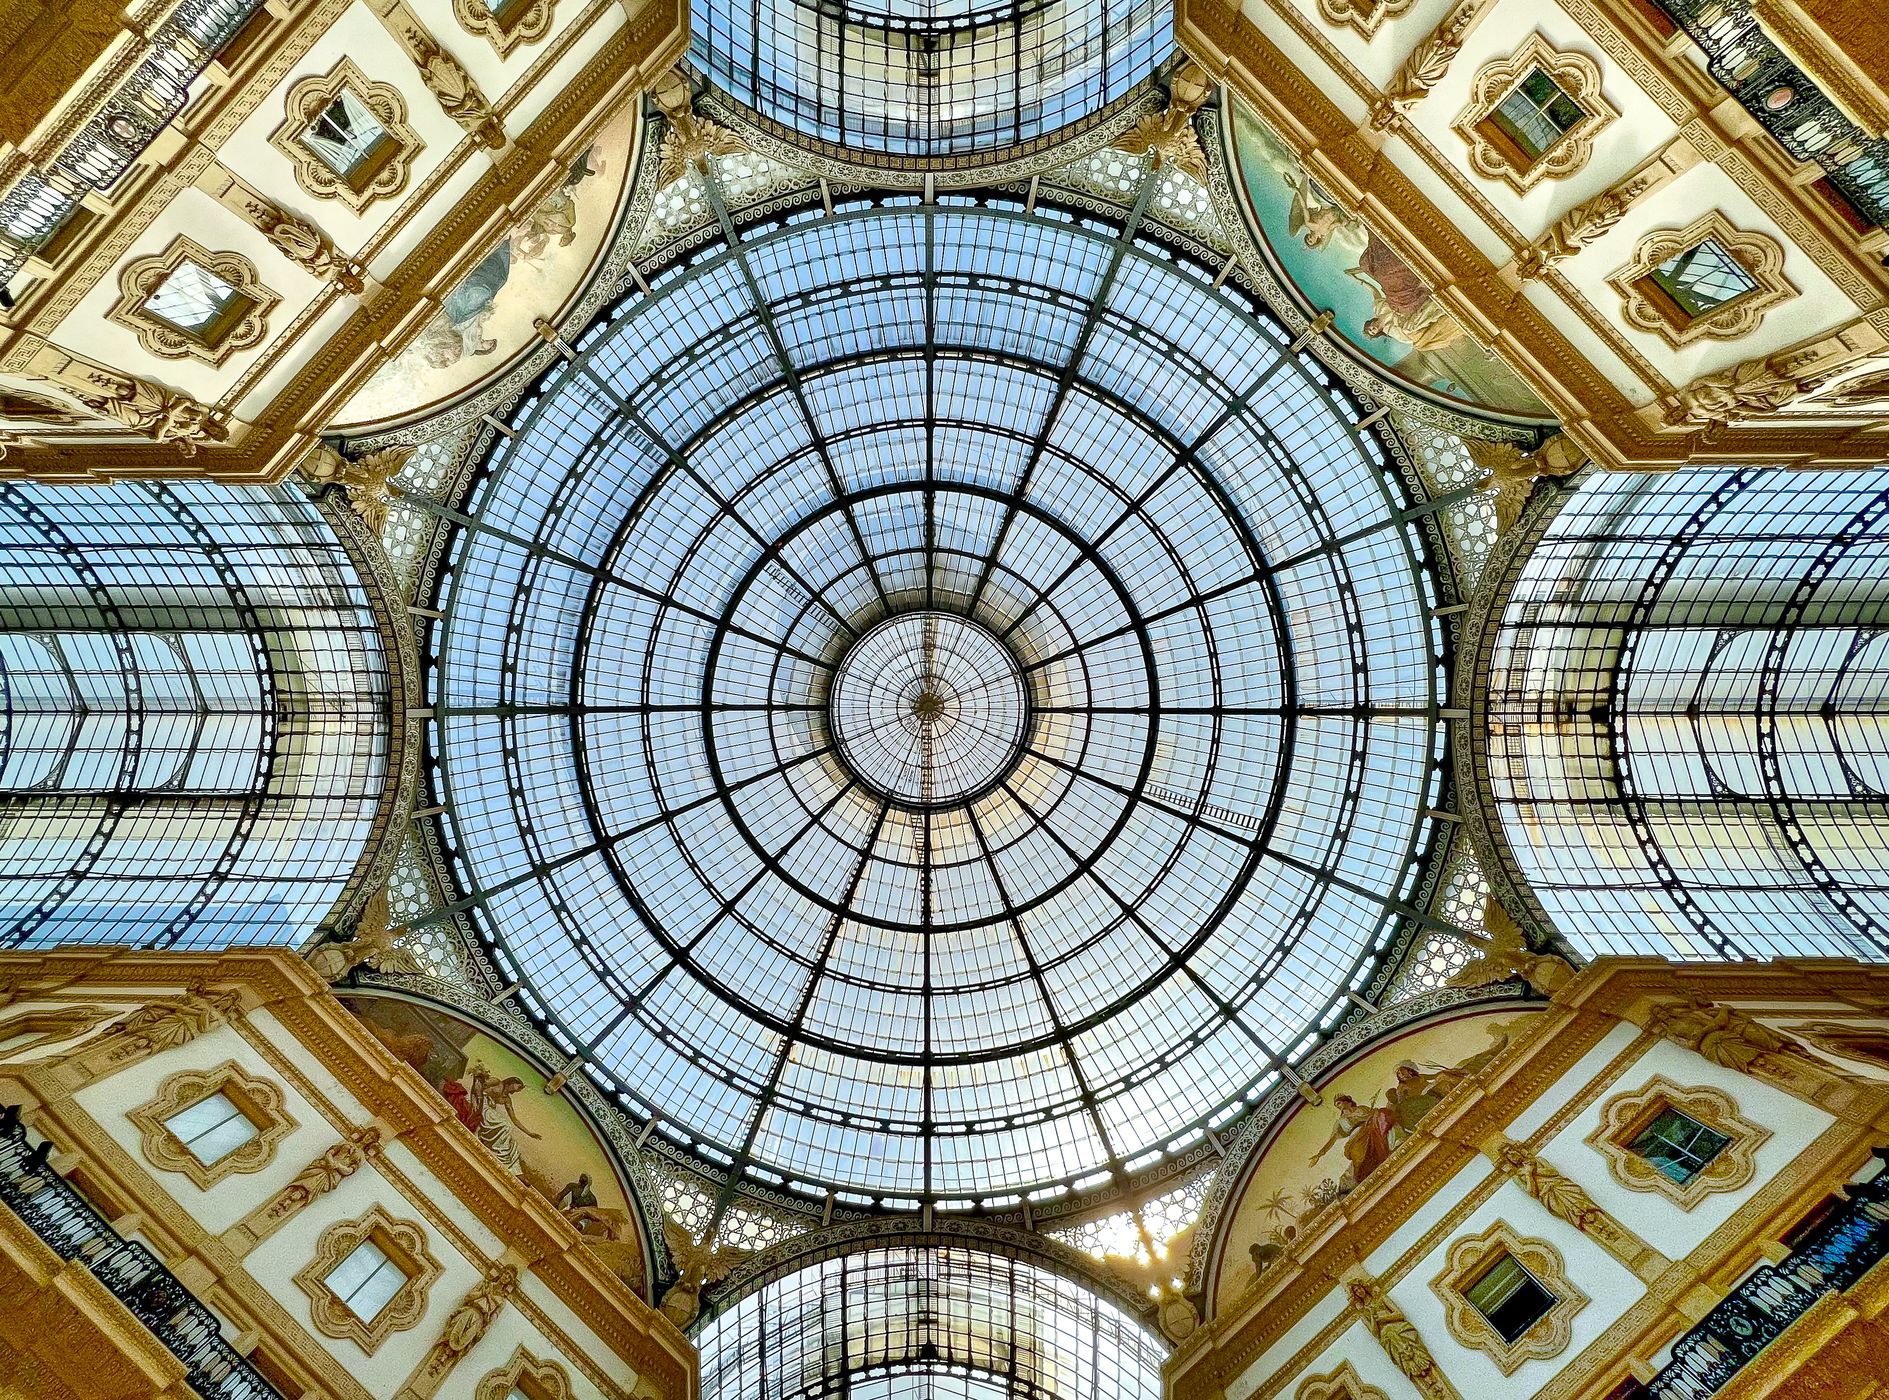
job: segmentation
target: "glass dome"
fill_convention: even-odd
[[[892,0],[865,6],[823,0],[694,0],[691,6],[692,59],[713,81],[764,117],[796,133],[857,153],[942,158],[1023,146],[1094,117],[1134,91],[1173,50],[1171,0],[1037,0],[991,6],[964,0]]]
[[[1161,247],[1092,218],[965,202],[811,210],[699,252],[596,324],[516,410],[473,487],[443,573],[433,666],[438,784],[465,912],[552,1035],[669,1138],[766,1181],[892,1208],[1127,1180],[1235,1114],[1334,1021],[1410,908],[1441,783],[1444,645],[1421,541],[1376,439],[1244,297]]]

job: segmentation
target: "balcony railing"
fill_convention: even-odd
[[[1783,1263],[1758,1267],[1674,1346],[1671,1360],[1646,1388],[1653,1400],[1704,1400],[1726,1385],[1737,1372],[1824,1296],[1849,1288],[1889,1252],[1889,1171],[1866,1183],[1849,1189],[1849,1198],[1829,1217],[1815,1226]]]
[[[1889,228],[1889,139],[1874,137],[1855,124],[1818,86],[1812,78],[1779,49],[1754,16],[1751,0],[1656,0],[1659,5],[1707,54],[1709,71],[1794,158],[1821,164],[1829,181],[1866,222]]]
[[[217,1318],[195,1298],[143,1244],[121,1238],[83,1196],[47,1165],[50,1143],[30,1146],[15,1106],[0,1109],[0,1199],[60,1257],[82,1263],[185,1366],[187,1382],[203,1400],[284,1400],[222,1336]]]
[[[0,289],[5,286],[29,257],[64,225],[87,192],[108,190],[186,104],[191,85],[260,5],[262,0],[183,0],[150,35],[148,51],[115,91],[58,152],[25,169],[0,196]]]

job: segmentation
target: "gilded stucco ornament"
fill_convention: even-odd
[[[1169,103],[1162,112],[1146,114],[1115,143],[1116,148],[1130,154],[1151,154],[1154,167],[1172,166],[1204,185],[1209,181],[1208,161],[1192,121],[1212,93],[1212,85],[1204,71],[1190,61],[1177,71],[1171,82]]]
[[[1380,132],[1388,131],[1445,77],[1471,31],[1489,4],[1489,0],[1462,0],[1433,31],[1414,47],[1370,109],[1370,128]]]
[[[699,1244],[681,1226],[665,1221],[663,1235],[679,1277],[664,1294],[659,1305],[660,1311],[679,1327],[687,1327],[699,1313],[701,1290],[709,1284],[722,1281],[753,1252],[745,1249],[717,1247],[712,1233]]]
[[[354,1130],[347,1138],[331,1145],[298,1172],[261,1212],[261,1223],[272,1229],[284,1222],[312,1201],[330,1192],[367,1162],[379,1150],[380,1134],[377,1128],[370,1126]]]
[[[1525,452],[1514,443],[1464,438],[1464,445],[1474,463],[1489,474],[1482,485],[1496,489],[1495,513],[1499,533],[1512,530],[1540,479],[1570,477],[1585,465],[1587,457],[1566,435],[1554,434],[1533,452]]]
[[[1590,1197],[1584,1188],[1530,1150],[1525,1144],[1503,1138],[1484,1148],[1493,1163],[1552,1214],[1597,1242],[1627,1267],[1644,1277],[1661,1272],[1667,1261]]]
[[[397,1395],[396,1400],[429,1400],[453,1368],[484,1336],[519,1286],[519,1269],[507,1261],[491,1266],[447,1317],[440,1336],[434,1342],[423,1361]]]
[[[1795,1080],[1806,1067],[1821,1077],[1825,1072],[1798,1042],[1731,1007],[1694,1000],[1671,999],[1654,1002],[1642,1022],[1649,1032],[1687,1048],[1718,1065],[1753,1077]]]
[[[420,72],[423,81],[448,116],[467,133],[492,150],[502,149],[507,141],[502,123],[466,69],[434,39],[416,27],[410,33],[402,36]]]
[[[1773,413],[1819,388],[1820,380],[1801,380],[1780,370],[1771,357],[1747,361],[1730,369],[1699,378],[1675,394],[1663,417],[1668,426],[1718,428],[1739,420]]]
[[[1376,1281],[1358,1273],[1346,1280],[1346,1291],[1351,1304],[1389,1358],[1427,1400],[1459,1400],[1458,1394],[1412,1322],[1389,1298]]]
[[[383,448],[351,460],[330,447],[322,446],[309,454],[298,468],[306,480],[316,488],[331,487],[341,490],[371,532],[377,535],[385,524],[391,504],[387,483],[405,467],[416,449],[411,446],[395,446]]]
[[[1657,182],[1649,175],[1636,177],[1576,206],[1556,222],[1544,236],[1516,258],[1516,274],[1525,281],[1540,278],[1554,265],[1603,237],[1617,225],[1637,200]]]
[[[202,444],[227,441],[228,429],[215,409],[150,381],[81,361],[75,361],[60,375],[34,374],[64,390],[94,413],[118,423],[158,443],[173,443],[186,456],[194,456]]]
[[[1468,988],[1482,986],[1518,975],[1539,993],[1551,994],[1575,976],[1575,968],[1559,955],[1538,953],[1529,948],[1520,927],[1494,896],[1490,894],[1484,902],[1484,941],[1476,945],[1480,951],[1450,980],[1451,985]]]
[[[368,899],[352,938],[321,943],[308,951],[304,958],[319,977],[332,984],[364,964],[380,972],[395,975],[422,975],[427,968],[414,953],[397,942],[401,929],[391,927],[387,894],[383,888]]]
[[[343,290],[354,295],[362,294],[365,287],[365,268],[361,263],[341,253],[315,226],[272,205],[257,209],[254,216],[255,225],[285,257],[314,275],[331,281]]]
[[[75,1054],[101,1061],[100,1067],[118,1068],[149,1055],[181,1046],[222,1024],[240,1017],[244,1006],[240,993],[194,991],[181,998],[157,1000],[134,1010],[79,1047]]]
[[[688,75],[678,68],[665,73],[651,90],[651,96],[665,119],[667,129],[660,145],[657,184],[659,190],[682,178],[692,167],[706,170],[709,156],[739,154],[747,149],[746,143],[735,133],[708,118],[697,116],[693,109],[693,95]]]

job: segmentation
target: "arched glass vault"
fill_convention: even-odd
[[[233,488],[182,482],[58,488],[0,484],[0,947],[102,942],[185,949],[306,939],[344,891],[371,831],[388,775],[390,682],[380,635],[352,561],[317,509],[294,488]]]
[[[876,1247],[811,1265],[748,1294],[702,1326],[697,1333],[704,1400],[802,1400],[843,1395],[868,1400],[1158,1400],[1165,1348],[1124,1312],[1062,1277],[1031,1264],[966,1248]]]
[[[1237,1114],[1340,1017],[1396,929],[1426,920],[1411,904],[1434,836],[1447,660],[1418,518],[1374,434],[1244,295],[1127,224],[994,198],[818,207],[711,243],[608,312],[512,413],[454,523],[430,660],[436,781],[459,895],[439,916],[468,917],[529,1010],[608,1090],[713,1164],[858,1204],[1013,1200],[1020,1192],[1128,1180]]]
[[[970,0],[889,0],[864,6],[837,0],[692,0],[692,60],[715,82],[757,113],[799,135],[854,152],[906,158],[949,158],[1022,147],[1093,118],[1135,91],[1173,51],[1171,0],[1034,0],[992,5]]]
[[[1564,506],[1520,571],[1495,641],[1488,691],[1491,774],[1508,846],[1551,920],[1580,951],[1708,958],[1889,955],[1889,470],[1821,473],[1703,468],[1663,475],[1596,475]]]

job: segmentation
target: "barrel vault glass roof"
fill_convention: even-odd
[[[1125,226],[993,201],[818,208],[720,238],[593,325],[512,414],[455,520],[433,641],[434,749],[458,899],[530,1011],[597,1079],[672,1140],[762,1182],[896,1208],[1128,1181],[1236,1114],[1336,1020],[1411,909],[1442,785],[1444,645],[1415,516],[1372,433],[1241,293]]]
[[[1020,146],[1087,121],[1137,89],[1173,51],[1171,0],[1016,0],[994,5],[968,0],[889,0],[866,6],[824,0],[692,0],[690,57],[715,82],[763,116],[798,134],[850,150],[898,157],[945,158]]]

